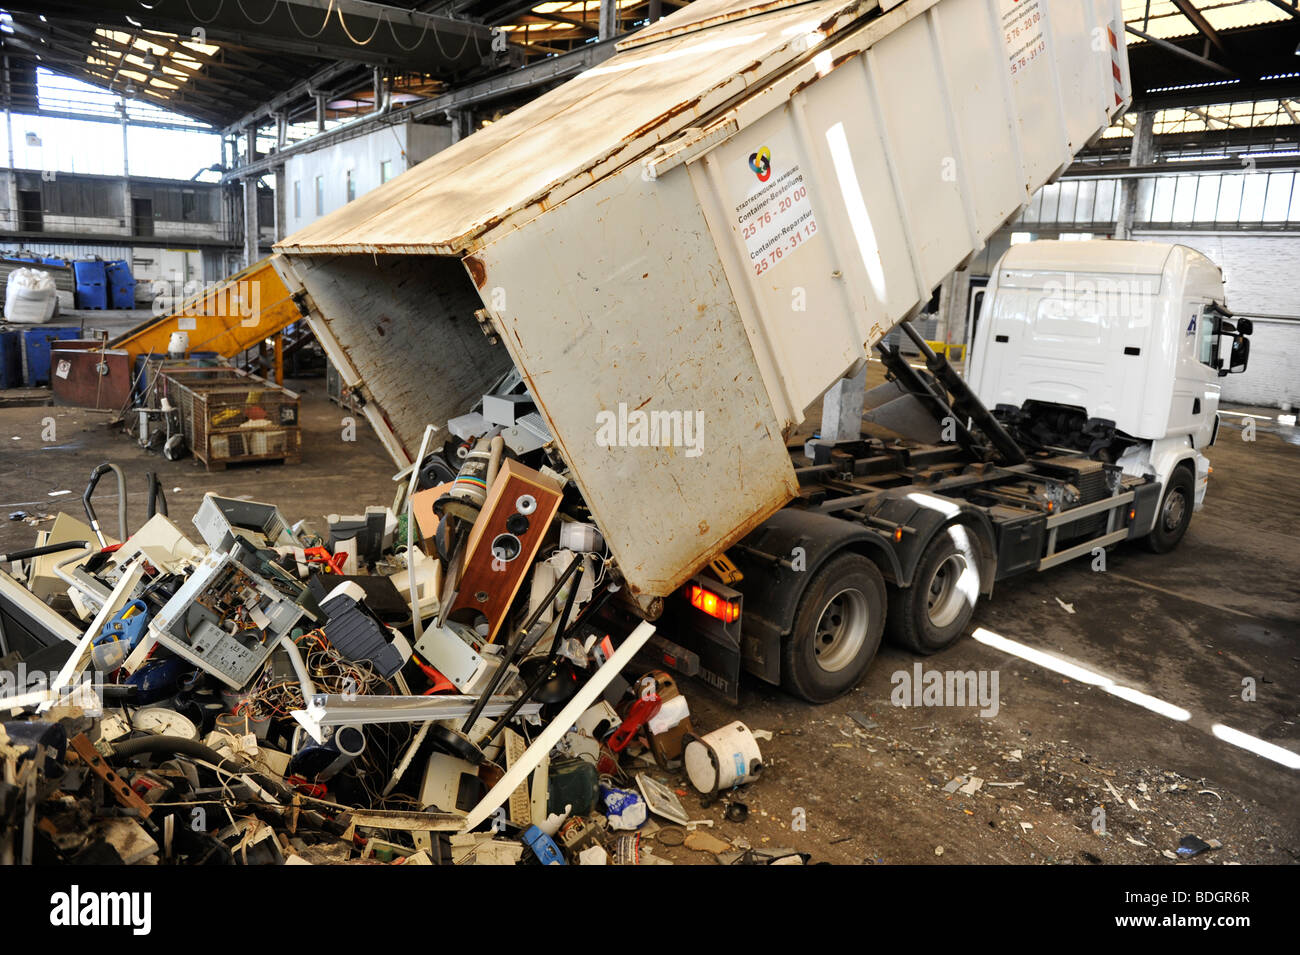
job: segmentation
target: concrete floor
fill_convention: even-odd
[[[990,719],[971,708],[893,706],[894,674],[912,671],[919,659],[886,644],[859,689],[827,706],[812,707],[753,680],[743,689],[739,710],[716,702],[702,689],[692,694],[696,728],[714,728],[738,717],[775,735],[762,749],[768,770],[744,795],[751,821],[739,826],[724,821],[719,807],[707,812],[722,838],[742,837],[754,845],[788,845],[835,863],[1165,863],[1187,834],[1223,843],[1194,864],[1300,862],[1300,773],[1215,736],[1219,724],[1300,754],[1300,555],[1295,543],[1300,507],[1291,489],[1300,463],[1300,432],[1259,419],[1254,442],[1243,441],[1242,418],[1225,414],[1207,498],[1178,549],[1161,557],[1126,543],[1108,554],[1105,572],[1094,572],[1087,559],[1003,582],[976,610],[973,624],[1017,643],[1015,654],[970,639],[921,662],[925,670],[997,672],[1000,710]],[[1018,654],[1043,652],[1096,674],[1072,680]],[[1106,678],[1148,697],[1139,706],[1095,685]],[[953,779],[985,779],[973,794],[946,791]],[[1158,715],[1162,702],[1189,712],[1185,720]],[[1255,700],[1243,700],[1243,679],[1254,680]],[[1232,408],[1272,418],[1276,409]]]
[[[858,690],[831,704],[815,708],[754,680],[745,684],[739,709],[719,700],[700,684],[684,681],[698,732],[738,719],[774,735],[761,744],[767,770],[737,798],[749,804],[748,822],[726,822],[720,804],[701,809],[693,795],[684,799],[693,817],[715,819],[714,834],[760,846],[791,846],[833,863],[1170,863],[1167,856],[1187,834],[1224,845],[1194,863],[1300,861],[1300,773],[1215,736],[1217,723],[1300,754],[1300,553],[1294,544],[1300,513],[1293,490],[1300,454],[1298,432],[1261,419],[1253,442],[1242,441],[1241,418],[1225,415],[1207,501],[1178,550],[1161,557],[1124,545],[1109,554],[1105,572],[1093,572],[1087,560],[1005,582],[976,609],[975,624],[1028,648],[1071,662],[1099,676],[1081,682],[973,638],[922,662],[926,669],[997,672],[1001,708],[989,719],[970,708],[913,708],[891,706],[892,675],[911,671],[917,659],[886,645]],[[80,495],[92,467],[106,459],[119,463],[129,475],[132,528],[143,520],[144,470],[161,473],[173,517],[186,526],[205,490],[277,503],[289,521],[391,502],[393,466],[360,418],[354,443],[342,441],[343,412],[325,400],[323,379],[287,383],[303,394],[303,464],[227,470],[209,475],[191,461],[166,462],[104,426],[108,415],[59,407],[0,408],[0,518],[21,509],[36,517],[64,510],[81,517]],[[1102,678],[1189,712],[1186,720],[1161,715],[1097,686]],[[0,519],[0,551],[31,545],[36,528]],[[114,486],[105,480],[96,499],[102,522],[114,526]],[[655,849],[678,862],[711,861],[710,855],[680,847]],[[951,780],[970,775],[986,781],[975,793],[947,792]],[[54,418],[55,440],[41,440],[45,417]],[[1242,700],[1245,678],[1255,680],[1256,700]],[[1104,835],[1093,829],[1103,813]]]
[[[94,466],[108,460],[120,465],[128,477],[128,528],[136,529],[145,517],[146,471],[157,472],[167,497],[170,515],[186,528],[206,491],[276,503],[290,522],[332,513],[357,514],[368,505],[391,504],[396,488],[391,478],[396,468],[361,416],[355,417],[355,441],[344,440],[347,414],[326,399],[324,378],[285,381],[285,386],[301,396],[302,464],[296,465],[233,466],[210,474],[192,457],[174,463],[140,448],[132,438],[107,426],[115,414],[60,406],[0,408],[0,519],[20,509],[35,517],[65,511],[84,520],[80,498]],[[97,485],[95,509],[105,529],[116,528],[116,483],[110,476]],[[0,551],[30,546],[35,529],[24,523],[0,520]],[[45,418],[53,418],[54,440],[44,441]],[[62,490],[73,494],[50,498],[49,494]]]

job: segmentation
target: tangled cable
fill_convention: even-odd
[[[303,652],[304,662],[312,682],[321,692],[331,694],[392,694],[392,684],[380,675],[368,661],[346,659],[330,644],[322,629],[318,628],[294,637],[294,643]],[[276,678],[272,667],[267,666],[242,705],[259,714],[287,719],[291,710],[304,708],[306,704],[298,680]]]

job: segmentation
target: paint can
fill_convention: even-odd
[[[736,721],[701,737],[687,736],[684,754],[685,768],[692,785],[702,793],[708,794],[752,782],[762,770],[761,754],[757,742],[749,728],[742,722]]]

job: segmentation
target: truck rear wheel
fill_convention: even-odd
[[[792,632],[783,644],[782,685],[790,692],[814,703],[827,702],[853,689],[864,675],[880,646],[887,604],[884,580],[874,563],[859,554],[845,553],[831,559],[816,574],[806,588],[795,615]]]
[[[980,566],[978,544],[962,525],[949,525],[932,539],[921,556],[911,588],[891,590],[888,620],[891,641],[914,652],[927,655],[946,649],[966,634],[980,590]]]
[[[1145,548],[1154,553],[1163,554],[1173,550],[1184,536],[1190,523],[1194,502],[1193,478],[1187,467],[1179,466],[1173,472],[1157,513],[1154,527],[1143,541]]]

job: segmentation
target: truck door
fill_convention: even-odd
[[[986,294],[989,277],[985,276],[971,277],[969,285],[965,343],[966,347],[964,358],[966,369],[971,367],[973,347],[981,313]]]
[[[1212,301],[1204,298],[1192,297],[1184,301],[1182,325],[1173,398],[1170,414],[1169,433],[1185,433],[1191,436],[1196,448],[1205,448],[1211,443],[1219,400],[1220,387],[1214,363],[1218,337],[1218,314]]]

